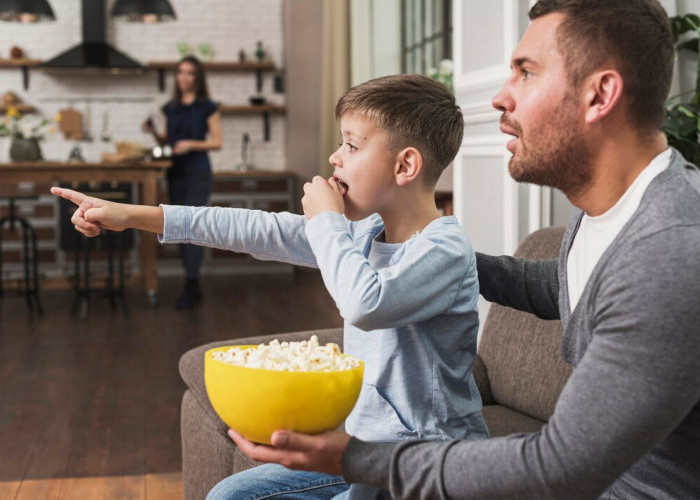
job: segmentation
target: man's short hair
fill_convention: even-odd
[[[398,152],[407,147],[415,147],[420,152],[423,159],[424,184],[432,189],[436,184],[442,172],[456,156],[462,141],[464,124],[461,108],[457,106],[453,95],[444,85],[425,76],[416,74],[387,76],[374,79],[351,88],[341,97],[336,106],[335,113],[337,120],[347,114],[357,113],[366,117],[387,136],[388,147],[391,152]]]
[[[674,56],[673,37],[668,16],[657,0],[539,0],[529,11],[530,20],[555,12],[563,13],[565,17],[556,34],[560,53],[564,57],[571,82],[576,89],[586,77],[606,63],[612,63],[623,78],[628,116],[641,129],[659,129],[663,124],[665,116],[665,104],[670,88]]]

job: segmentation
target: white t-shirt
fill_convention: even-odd
[[[573,311],[584,289],[589,277],[602,255],[637,209],[644,193],[653,179],[670,165],[671,150],[667,149],[652,160],[648,166],[642,171],[615,205],[602,215],[592,217],[584,214],[568,255],[567,266],[568,290],[570,307]]]

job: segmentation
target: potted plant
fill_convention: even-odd
[[[694,90],[670,97],[667,103],[667,116],[663,129],[667,137],[669,144],[681,152],[686,159],[696,165],[700,166],[700,110],[700,64],[698,64],[696,71],[695,86]],[[694,14],[687,14],[670,18],[673,32],[676,51],[689,50],[695,52],[700,63],[700,52],[698,48],[698,41],[700,37],[700,17]],[[692,38],[682,37],[687,34],[692,34]]]
[[[36,161],[42,159],[41,150],[38,142],[44,138],[44,131],[50,120],[46,118],[34,119],[24,116],[14,107],[8,107],[5,119],[0,122],[0,137],[11,137],[10,154],[10,158],[14,161]]]

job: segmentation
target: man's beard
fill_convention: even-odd
[[[509,162],[509,172],[512,178],[517,181],[558,188],[569,196],[574,195],[589,185],[592,177],[592,154],[582,136],[577,118],[575,102],[566,97],[557,113],[547,127],[530,134],[526,145],[518,123],[508,123],[518,134],[522,151],[520,155],[513,154]]]

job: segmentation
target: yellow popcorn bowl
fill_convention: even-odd
[[[207,393],[213,408],[224,422],[249,440],[259,443],[270,444],[271,434],[276,430],[285,429],[309,434],[313,434],[337,428],[344,420],[353,408],[360,392],[365,364],[348,370],[325,372],[290,372],[237,366],[214,359],[213,352],[225,351],[231,348],[254,348],[258,346],[237,346],[221,347],[208,350],[205,354],[204,374]]]

